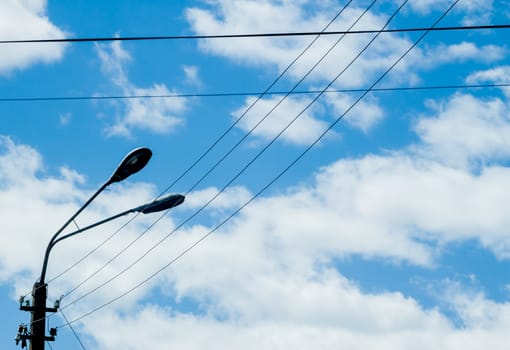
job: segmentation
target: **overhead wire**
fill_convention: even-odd
[[[176,179],[162,192],[166,193],[171,188],[191,170],[208,154],[213,150],[216,146],[239,122],[244,119],[250,110],[265,96],[269,93],[269,92],[281,79],[290,69],[316,42],[320,37],[319,33],[286,67],[268,87],[250,104],[222,134],[216,141],[212,143],[204,153],[199,157]],[[340,10],[327,24],[323,29],[322,32],[326,31],[348,7],[352,2],[354,0],[348,0]],[[297,87],[298,83],[295,87]]]
[[[67,325],[71,330],[74,335],[74,336],[80,345],[83,350],[87,350],[84,345],[74,328],[69,322],[68,318],[66,316],[62,310],[59,310],[63,317],[66,323],[66,327]]]
[[[293,95],[300,95],[317,94],[321,90],[296,90],[292,91],[283,91],[245,92],[241,91],[237,92],[185,93],[177,93],[157,95],[119,95],[97,96],[58,96],[20,97],[8,97],[0,98],[0,102],[26,102],[49,101],[69,101],[92,100],[112,100],[135,99],[172,98],[185,98],[230,97],[243,97],[258,96],[262,94],[265,96],[284,95],[288,94]],[[371,90],[372,93],[377,92],[407,91],[428,90],[453,89],[470,89],[483,88],[506,87],[510,86],[510,82],[508,83],[465,84],[444,84],[425,86],[396,86],[392,87],[378,88]],[[348,89],[331,89],[325,92],[326,94],[341,93],[351,93],[364,92],[368,88],[352,88]]]
[[[280,99],[258,122],[254,124],[252,128],[247,132],[241,138],[197,181],[195,182],[187,192],[187,194],[191,192],[235,150],[245,140],[276,110],[305,79],[309,76],[337,46],[346,37],[343,35],[338,38],[320,58],[294,85],[291,90]],[[305,109],[306,110],[310,106],[315,103],[320,96],[348,69],[350,65],[348,65],[345,69],[338,74],[334,80],[313,99]],[[359,22],[374,5],[377,0],[373,0],[351,25],[349,30],[355,27]],[[372,41],[366,46],[368,47]],[[357,59],[356,57],[353,62]],[[301,112],[298,116],[302,114]]]
[[[373,89],[370,91],[380,91],[401,90],[410,90],[427,89],[450,88],[465,88],[486,87],[490,87],[507,86],[507,84],[481,84],[479,85],[454,86],[447,86],[425,87],[421,87],[399,88],[389,88]],[[352,89],[348,90],[336,90],[334,91],[341,92],[339,91],[346,92],[363,91],[363,89]],[[298,92],[293,91],[289,92],[285,92],[285,94],[298,93],[313,93],[308,91],[304,92]],[[269,94],[278,94],[276,93],[266,93]],[[123,98],[128,98],[130,97],[124,96]],[[385,32],[384,30],[379,32]],[[326,91],[329,92],[334,92],[332,91]],[[56,278],[61,275],[54,277]],[[219,94],[214,94],[217,95]]]
[[[424,27],[402,28],[379,30],[372,29],[351,31],[328,31],[320,32],[316,31],[257,33],[225,34],[201,35],[164,35],[142,36],[130,36],[122,37],[118,36],[110,37],[93,37],[71,38],[23,39],[0,40],[0,44],[20,44],[43,43],[68,43],[91,42],[133,41],[173,40],[191,40],[214,39],[256,38],[266,37],[270,38],[281,37],[311,36],[320,35],[336,35],[347,34],[351,35],[385,33],[399,33],[433,31],[457,31],[480,30],[510,29],[510,24],[497,24],[493,25],[473,25],[438,27],[431,30]]]
[[[185,193],[188,194],[207,176],[252,133],[254,129],[274,111],[288,95],[287,94],[278,102],[274,108],[270,111],[249,131],[218,161]],[[90,275],[76,286],[65,294],[66,296],[72,293],[87,281],[94,276],[129,248],[136,241],[165,216],[168,212],[165,212],[138,236],[108,261]],[[228,133],[247,113],[264,95],[260,95],[259,98],[252,102],[237,119],[210,148],[164,191],[165,192],[169,190],[176,183],[194,166]],[[330,48],[313,67],[309,69],[305,76],[296,83],[293,89],[296,89],[299,85],[322,61],[341,40],[342,36]],[[349,28],[353,28],[359,21],[369,10],[375,4],[376,0],[374,0]],[[287,68],[284,73],[311,47],[316,40],[313,40]],[[216,196],[184,222],[187,223],[209,205],[218,196]],[[332,24],[335,19],[340,15],[351,2],[350,0],[335,17],[328,24],[328,26]],[[176,229],[169,235],[162,240],[165,240],[178,229]],[[266,91],[268,91],[277,82],[275,81]],[[127,270],[121,272],[121,274],[125,272],[135,264],[129,266]],[[217,194],[221,194],[229,184],[224,189]],[[281,78],[281,73],[277,80]],[[146,256],[147,252],[142,256]],[[161,240],[158,244],[163,242]],[[236,179],[234,178],[232,182]],[[182,223],[179,227],[183,225]]]
[[[258,96],[230,126],[187,168],[168,186],[162,192],[160,196],[167,192],[179,181],[185,176],[205,157],[215,148],[218,144],[246,115],[254,106],[258,102],[275,86],[288,71],[314,44],[319,39],[320,35],[317,35],[282,71],[263,92],[258,94]],[[67,296],[72,293],[110,264],[128,249],[137,241],[169,212],[166,211],[154,222],[133,240],[105,263],[91,274],[66,293],[63,296]],[[88,253],[78,261],[73,264],[55,277],[55,279],[61,276],[76,266],[111,239],[128,224],[136,218],[136,215],[124,225],[100,243],[100,245]],[[345,4],[327,24],[322,31],[326,30],[331,26],[354,0],[348,0]]]
[[[136,290],[167,268],[208,237],[220,227],[230,220],[254,200],[257,198],[300,160],[329,132],[369,93],[371,89],[369,88],[337,118],[334,122],[330,124],[328,128],[322,132],[320,136],[313,141],[300,155],[259,191],[254,195],[238,209],[214,228],[203,236],[198,240],[161,268],[149,276],[120,295],[76,318],[69,323],[77,322],[111,304]],[[373,88],[378,84],[422,41],[430,31],[426,31],[370,86]],[[455,6],[460,0],[455,0],[448,8],[434,23],[431,28],[435,27]]]
[[[164,212],[160,217],[139,235],[120,251],[99,268],[66,293],[65,296],[68,296],[98,273],[135,243],[139,239],[150,229],[166,215]],[[266,89],[266,93],[283,75],[313,44],[317,40],[314,40],[306,47],[280,75],[275,82],[274,82]],[[215,143],[219,142],[234,125],[242,118],[246,115],[246,114],[263,95],[260,95],[258,100],[253,101],[250,105],[241,115],[236,121]],[[213,144],[201,157],[164,191],[165,193],[171,187],[195,165],[210,151],[215,144]],[[350,0],[344,7],[333,19],[328,25],[329,26],[345,9],[351,2]],[[253,130],[253,128],[245,137],[232,148],[230,152],[242,142]],[[192,187],[194,187],[208,175],[206,174]],[[317,63],[300,82],[319,64]],[[372,4],[363,14],[366,13],[376,0],[374,0]],[[360,16],[351,28],[359,21]],[[324,58],[331,50],[331,49],[323,56]],[[296,88],[299,84],[298,82],[294,88]],[[215,166],[216,167],[219,163],[218,161]],[[333,47],[340,42],[338,41]],[[191,189],[186,193],[190,193]],[[197,215],[193,215],[190,219]],[[222,160],[226,158],[223,156]]]
[[[0,40],[0,44],[26,43],[75,42],[118,41],[149,40],[190,39],[250,38],[251,37],[278,37],[295,36],[353,34],[382,33],[395,33],[425,31],[446,31],[469,30],[483,30],[506,29],[510,28],[509,24],[499,24],[495,25],[452,26],[449,27],[425,28],[402,28],[398,29],[343,31],[299,32],[271,33],[226,34],[214,35],[194,35],[172,36],[149,36],[127,37],[101,37],[79,38],[41,39],[11,40]],[[171,97],[166,94],[166,96],[110,96],[66,97],[18,98],[1,98],[0,101],[14,101],[59,100],[93,99],[134,98]],[[483,84],[479,85],[453,86],[397,88],[375,89],[372,91],[412,90],[427,89],[450,88],[503,87],[509,84]],[[227,93],[225,94],[190,94],[174,95],[173,97],[208,96],[246,95],[250,93]],[[314,93],[312,92],[293,92],[290,93]],[[352,92],[357,90],[342,90]]]
[[[79,259],[73,263],[56,275],[48,279],[46,285],[56,280],[74,268],[94,253],[107,243],[109,241],[122,230],[131,222],[137,217],[138,213],[133,216],[105,239],[99,244]],[[29,291],[21,297],[26,298],[35,291]],[[43,284],[38,287],[34,290],[37,290],[41,288],[45,288],[45,284]]]
[[[125,268],[98,286],[63,306],[62,308],[66,308],[81,300],[104,286],[120,276],[129,270],[180,228],[196,216],[209,205],[222,193],[243,173],[281,136],[306,110],[319,99],[322,94],[319,94],[292,120],[288,123],[286,127],[282,130],[261,150],[225,185],[205,204],[168,234],[161,239],[144,253]],[[332,80],[328,84],[322,91],[322,93],[328,89],[368,48],[381,33],[375,35],[353,60]],[[388,20],[385,25],[386,27],[400,10],[409,0],[405,0],[399,8],[393,14]],[[157,220],[161,220],[162,216]],[[369,7],[373,5],[374,1]]]
[[[234,34],[204,35],[164,36],[113,37],[66,38],[54,39],[0,40],[0,44],[29,43],[74,42],[122,41],[155,40],[186,39],[212,39],[231,38],[276,37],[322,35],[385,33],[396,33],[426,31],[488,30],[501,29],[510,29],[510,24],[498,24],[496,25],[483,25],[439,27],[431,29],[422,27],[376,30],[337,31],[305,32],[263,33]],[[62,100],[77,100],[110,99],[145,98],[182,97],[200,97],[223,96],[244,96],[258,93],[214,93],[210,94],[181,94],[153,96],[149,95],[143,96],[95,96],[73,97],[49,97],[15,98],[0,98],[0,102],[11,101],[39,101]],[[509,85],[504,83],[499,84],[459,85],[448,86],[389,88],[375,89],[371,91],[399,91],[413,90],[436,89],[475,88],[498,87],[504,87]],[[346,90],[336,90],[327,92],[350,92],[363,91],[359,89],[350,89]],[[317,93],[317,91],[292,91],[291,94],[304,93]],[[263,94],[286,94],[289,92],[267,92]],[[82,258],[84,259],[94,252],[93,251]],[[54,278],[60,277],[60,274]],[[79,260],[77,264],[83,260]]]
[[[415,45],[410,48],[391,68],[387,71],[381,77],[371,88],[376,84],[399,62],[413,47],[417,45],[417,44],[426,34],[425,32],[422,37],[419,41],[415,43]],[[369,91],[368,89],[360,98],[359,98],[351,108],[365,96]],[[333,124],[330,128],[334,126]],[[325,135],[323,133],[323,135],[321,137]],[[312,146],[310,148],[314,146],[312,144]],[[346,112],[347,113],[350,109]],[[342,114],[341,119],[343,116]],[[338,123],[338,120],[337,121]],[[318,140],[317,141],[318,143]]]
[[[120,226],[120,227],[107,237],[95,247],[79,259],[73,263],[56,275],[48,280],[48,284],[54,281],[62,276],[74,268],[85,260],[102,247],[108,242],[112,239],[122,230],[132,222],[138,215],[134,215],[128,220]]]

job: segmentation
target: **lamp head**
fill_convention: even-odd
[[[135,173],[141,170],[148,162],[152,155],[152,151],[148,148],[142,147],[133,150],[124,158],[108,182],[110,184],[115,182],[119,182],[125,179]]]
[[[134,211],[140,212],[144,214],[153,213],[169,209],[177,206],[183,203],[185,199],[185,196],[180,194],[172,194],[174,195],[169,195],[160,199],[147,204],[141,206],[135,209]]]

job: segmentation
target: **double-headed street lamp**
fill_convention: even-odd
[[[148,162],[153,154],[149,148],[137,148],[129,153],[122,161],[108,181],[104,183],[76,213],[70,217],[66,223],[55,233],[49,242],[46,249],[41,273],[39,278],[34,284],[32,292],[32,304],[24,304],[20,299],[20,309],[31,313],[31,319],[30,328],[21,325],[18,330],[18,335],[16,338],[16,343],[21,342],[22,348],[26,347],[28,339],[30,343],[29,350],[43,350],[46,341],[55,341],[56,330],[51,328],[49,337],[45,335],[46,312],[56,312],[58,308],[50,308],[46,307],[47,295],[47,286],[45,279],[49,255],[52,249],[58,242],[105,223],[130,213],[138,212],[144,214],[162,211],[179,205],[184,201],[185,197],[179,194],[170,195],[146,204],[128,210],[72,232],[59,237],[63,230],[108,186],[113,183],[122,181],[131,175],[141,170]]]

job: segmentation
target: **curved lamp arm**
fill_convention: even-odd
[[[133,208],[112,216],[80,229],[62,236],[62,237],[56,239],[56,234],[49,243],[46,249],[43,264],[41,275],[40,283],[44,284],[44,278],[46,273],[49,255],[53,247],[59,242],[100,225],[101,225],[130,213],[139,212],[145,214],[157,212],[170,209],[184,203],[185,196],[180,194],[173,194],[143,205],[138,207]],[[94,197],[94,196],[86,203],[87,205]]]
[[[46,271],[47,259],[52,246],[57,241],[57,237],[102,191],[112,183],[119,182],[142,169],[149,161],[152,155],[152,150],[142,147],[133,150],[124,158],[108,181],[106,182],[77,210],[51,238],[46,250],[44,261],[39,281],[40,284],[44,284]]]

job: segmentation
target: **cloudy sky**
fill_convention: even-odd
[[[508,29],[491,30],[421,31],[338,35],[205,39],[0,44],[0,305],[2,309],[1,349],[13,349],[18,324],[29,322],[29,314],[18,310],[18,297],[28,294],[39,275],[45,246],[54,232],[105,182],[127,152],[142,145],[152,149],[153,157],[145,169],[102,193],[68,228],[69,232],[172,192],[186,194],[186,202],[168,213],[127,216],[63,242],[54,248],[48,265],[49,305],[62,295],[61,311],[47,320],[59,333],[52,349],[365,349],[504,349],[510,341],[510,79]],[[89,1],[0,0],[0,40],[341,31],[509,24],[510,8],[507,0],[303,0]]]

